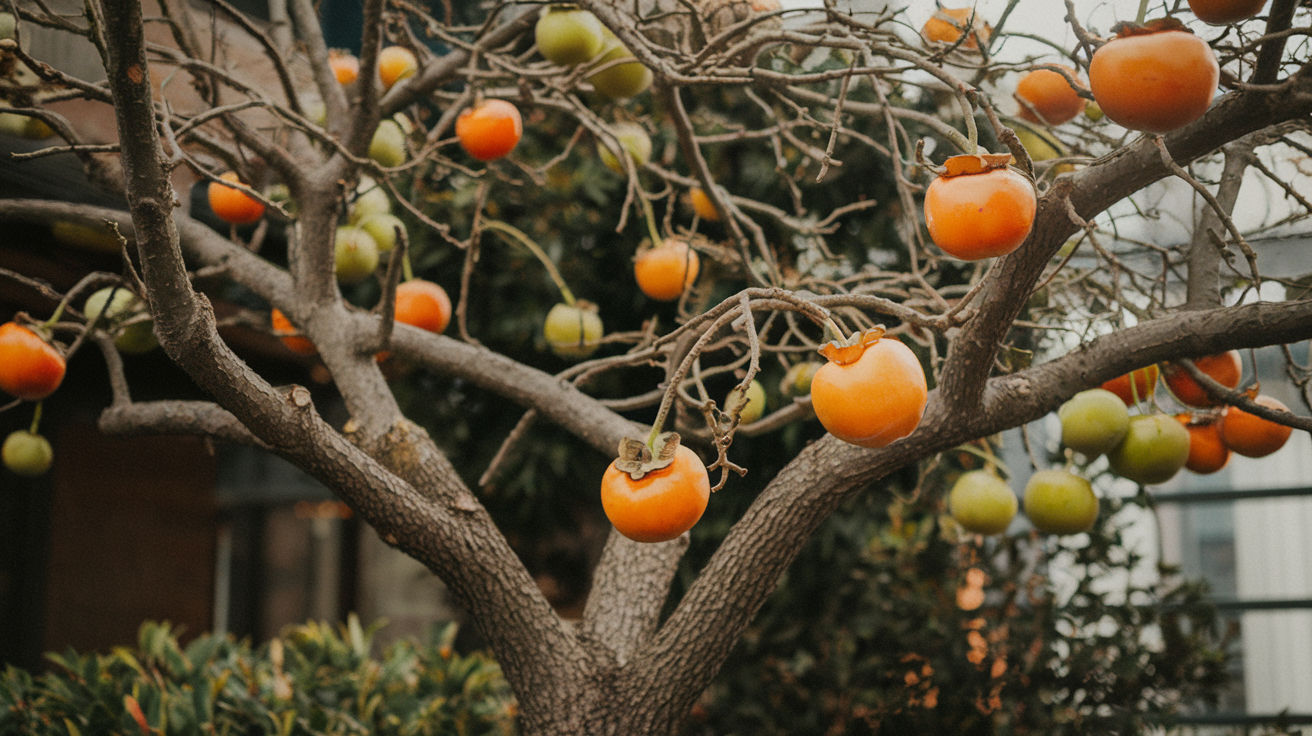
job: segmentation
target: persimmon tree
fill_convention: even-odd
[[[212,24],[177,0],[144,11],[138,0],[99,0],[74,19],[20,1],[18,31],[37,24],[88,37],[104,59],[107,83],[78,81],[29,57],[17,41],[0,41],[5,59],[35,72],[36,88],[6,87],[15,114],[40,118],[66,141],[44,152],[73,151],[95,179],[126,193],[131,214],[48,201],[0,201],[0,218],[117,227],[133,264],[121,286],[145,296],[162,349],[212,400],[134,402],[114,342],[67,310],[49,326],[76,349],[93,342],[104,352],[115,395],[99,422],[109,434],[188,433],[257,445],[286,458],[325,484],[392,544],[425,564],[450,587],[505,669],[528,734],[671,733],[678,728],[808,538],[841,504],[859,494],[878,494],[891,473],[934,463],[940,453],[1040,418],[1077,393],[1146,365],[1312,338],[1312,305],[1292,281],[1285,298],[1273,298],[1257,252],[1231,216],[1242,182],[1253,181],[1289,203],[1264,228],[1308,214],[1291,163],[1307,156],[1312,84],[1307,52],[1308,15],[1296,0],[1272,0],[1264,15],[1224,28],[1205,27],[1177,3],[1160,4],[1210,43],[1222,69],[1217,97],[1199,118],[1167,133],[1143,135],[1085,118],[1055,128],[1012,120],[1019,108],[996,92],[1015,73],[1044,68],[1080,86],[1108,28],[1088,29],[1081,0],[1065,2],[1075,46],[1050,45],[1049,55],[1000,62],[1009,18],[1031,3],[1017,0],[987,28],[969,13],[926,38],[909,30],[902,12],[848,13],[830,5],[807,14],[739,2],[578,3],[615,37],[574,67],[543,61],[532,41],[540,7],[496,4],[472,26],[406,2],[365,1],[357,80],[329,51],[311,0],[288,3],[294,43],[214,0],[211,12],[250,45],[248,57],[215,57]],[[718,492],[732,494],[737,466],[727,454],[734,436],[770,433],[813,416],[805,396],[747,425],[705,386],[731,373],[745,392],[760,370],[807,362],[827,338],[843,339],[877,324],[915,351],[931,389],[918,426],[905,438],[864,448],[827,435],[798,452],[769,480],[669,612],[664,609],[688,536],[646,545],[612,533],[597,567],[582,621],[568,623],[554,612],[479,498],[428,434],[404,416],[375,355],[381,351],[515,402],[528,412],[506,445],[549,422],[610,457],[624,440],[671,429],[703,457]],[[471,278],[493,236],[539,250],[523,231],[494,217],[500,191],[530,202],[587,135],[612,152],[627,180],[618,223],[660,241],[679,233],[708,267],[678,302],[676,317],[594,340],[581,312],[563,353],[584,361],[554,375],[488,348],[470,328]],[[965,264],[941,252],[927,236],[921,201],[945,149],[975,155],[981,145],[1011,156],[1038,196],[1029,233],[1014,252]],[[340,426],[324,421],[304,386],[271,386],[221,339],[210,302],[192,282],[230,280],[262,298],[312,343],[350,414]],[[552,158],[475,161],[452,143],[458,114],[487,98],[512,101],[527,119],[568,119],[577,131]],[[414,225],[362,289],[338,286],[337,231],[367,176]],[[261,237],[216,232],[184,214],[170,177],[181,169],[264,203],[266,227],[287,230],[286,268],[261,251]],[[393,303],[408,254],[439,247],[460,254],[451,336],[393,323]],[[1173,180],[1192,188],[1201,204],[1185,242],[1153,242],[1126,229],[1152,216],[1154,184]],[[715,150],[750,147],[773,161],[753,197],[721,187],[710,162]],[[118,143],[85,143],[74,125],[40,103],[76,97],[103,103],[117,120]],[[874,159],[892,178],[888,201],[833,194],[844,163]],[[1255,403],[1246,393],[1203,381],[1213,397],[1263,418],[1307,430],[1308,419]],[[636,123],[670,143],[651,157],[621,156],[620,126]],[[665,375],[624,396],[594,394],[594,386],[655,367]],[[379,78],[381,48],[409,47],[417,68],[389,58],[388,87]],[[398,134],[407,154],[370,150],[382,128]],[[678,199],[695,186],[704,220],[691,222]],[[734,95],[738,119],[717,116],[714,95]],[[597,93],[617,86],[642,94],[627,106]],[[883,227],[844,228],[876,212]],[[1305,387],[1309,373],[1290,358],[1290,373]]]

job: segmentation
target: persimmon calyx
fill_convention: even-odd
[[[670,466],[674,461],[681,439],[678,433],[670,431],[659,434],[651,447],[641,440],[629,437],[622,438],[619,444],[618,452],[619,456],[614,464],[617,469],[627,474],[635,481],[640,480],[646,475]]]
[[[844,366],[858,361],[867,349],[880,341],[886,332],[886,328],[882,325],[878,325],[856,334],[845,340],[836,339],[820,347],[817,351],[830,361]]]
[[[1008,152],[996,154],[991,153],[969,154],[962,154],[950,157],[944,162],[943,170],[938,172],[939,176],[946,178],[965,175],[980,174],[999,169],[1006,169],[1012,159],[1012,154]]]
[[[1180,20],[1175,17],[1168,16],[1140,24],[1129,21],[1122,21],[1113,26],[1111,30],[1119,38],[1125,38],[1140,35],[1149,35],[1155,33],[1169,31],[1183,31],[1191,34],[1195,33]]]

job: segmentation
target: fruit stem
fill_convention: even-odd
[[[34,411],[32,422],[30,426],[29,433],[34,435],[38,433],[39,425],[42,414],[43,401],[37,401]]]
[[[1136,18],[1136,23],[1141,24],[1144,22],[1149,4],[1149,0],[1140,0],[1140,4],[1138,10]]]
[[[649,232],[654,248],[659,248],[663,246],[663,241],[656,226],[654,212],[650,202],[641,190],[638,197],[641,203]]]
[[[542,248],[520,230],[502,221],[486,219],[481,222],[485,228],[493,230],[499,233],[508,240],[516,241],[530,251],[544,266],[560,291],[563,301],[571,307],[575,305],[576,299],[564,281],[555,265]]]
[[[848,345],[848,342],[851,336],[845,334],[843,330],[830,315],[826,315],[824,319],[824,325],[834,334],[834,339],[844,346]]]
[[[987,470],[999,471],[1008,479],[1012,478],[1013,474],[1005,463],[996,457],[987,441],[983,440],[987,449],[981,450],[977,448],[972,444],[964,444],[955,448],[955,450],[976,456],[985,461]]]
[[[402,259],[401,264],[403,281],[407,282],[414,279],[414,275],[410,259],[410,255],[408,249],[402,255]]]

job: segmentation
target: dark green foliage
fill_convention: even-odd
[[[452,652],[455,624],[446,626],[427,646],[402,641],[392,646],[381,660],[369,656],[372,630],[363,630],[354,615],[337,631],[313,622],[294,628],[258,650],[225,636],[202,635],[182,649],[168,624],[143,623],[137,651],[119,647],[107,655],[48,655],[58,670],[36,677],[10,666],[0,681],[0,734],[58,734],[62,736],[145,733],[130,711],[137,702],[151,734],[278,734],[285,736],[348,734],[508,736],[514,733],[515,706],[498,666],[480,653],[465,657]]]
[[[1141,586],[1124,575],[1143,561],[1126,547],[1119,502],[1103,500],[1102,514],[1086,546],[1076,538],[1050,538],[1027,532],[982,543],[962,537],[934,493],[906,501],[876,491],[853,498],[821,528],[755,622],[697,711],[698,734],[1027,734],[1142,733],[1144,723],[1166,722],[1180,705],[1209,697],[1224,679],[1224,656],[1211,609],[1202,604],[1199,586]],[[1049,562],[1060,557],[1063,573],[1057,581],[1048,577]]]

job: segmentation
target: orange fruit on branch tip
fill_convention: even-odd
[[[689,197],[690,203],[695,213],[702,219],[714,222],[720,219],[719,213],[711,199],[703,189],[699,187],[694,187],[689,192]]]
[[[415,279],[398,285],[395,296],[395,321],[407,324],[435,333],[442,333],[449,323],[453,306],[447,293],[440,285],[421,279]]]
[[[1202,386],[1192,378],[1182,366],[1168,362],[1164,367],[1166,385],[1178,401],[1187,406],[1205,408],[1219,405]],[[1194,359],[1194,364],[1201,372],[1227,388],[1236,388],[1239,384],[1242,374],[1242,361],[1238,351],[1232,350],[1227,352]]]
[[[218,218],[230,224],[241,225],[251,224],[260,220],[264,213],[265,205],[239,189],[216,182],[210,182],[208,190],[208,200],[211,209]],[[234,172],[226,172],[219,178],[229,182],[240,182],[239,176]]]
[[[32,330],[15,322],[8,322],[0,326],[0,389],[17,398],[32,401],[42,400],[54,392],[62,382],[66,369],[66,362],[61,352]]]
[[[360,66],[358,58],[348,52],[332,49],[329,53],[329,66],[333,71],[338,82],[343,85],[349,85],[358,79]]]
[[[970,261],[1005,255],[1013,251],[1023,243],[1032,229],[1037,203],[1034,187],[1025,177],[1006,166],[1009,155],[961,155],[947,159],[945,173],[936,178],[927,188],[924,201],[925,218],[932,240],[946,253],[957,258]]]
[[[661,246],[649,248],[639,252],[635,260],[635,277],[641,291],[650,298],[660,301],[670,301],[678,298],[697,278],[700,268],[699,257],[686,240],[673,237],[665,240]]]
[[[1017,85],[1015,96],[1019,105],[1018,117],[1033,123],[1056,126],[1074,119],[1086,108],[1087,100],[1079,95],[1063,74],[1047,69],[1037,69],[1025,75]],[[1062,66],[1073,77],[1079,79],[1074,69]]]
[[[976,14],[975,8],[939,8],[923,27],[921,33],[923,37],[932,42],[955,44],[964,32],[968,34],[965,40],[961,43],[960,48],[973,51],[979,49],[977,38],[987,44],[992,31],[991,27]]]
[[[1207,111],[1216,92],[1219,80],[1219,66],[1214,53],[1207,43],[1189,31],[1177,19],[1167,18],[1142,26],[1121,23],[1118,37],[1106,43],[1093,54],[1089,70],[1090,88],[1100,108],[1107,118],[1127,129],[1158,134],[1170,132],[1196,120]]]
[[[414,53],[407,48],[400,46],[389,46],[380,51],[378,57],[378,74],[384,90],[390,89],[397,81],[414,75],[418,69],[418,62]]]
[[[702,516],[708,503],[710,492],[709,478],[705,465],[695,453],[678,443],[678,437],[673,433],[667,433],[658,438],[656,450],[647,452],[648,462],[644,463],[641,458],[632,460],[627,457],[638,450],[621,451],[621,456],[608,467],[601,482],[601,499],[605,513],[618,532],[635,541],[650,543],[672,540],[690,529]],[[621,446],[643,446],[641,441],[628,439]]]
[[[1223,442],[1220,435],[1221,424],[1215,416],[1197,415],[1189,413],[1180,413],[1175,416],[1189,433],[1189,452],[1185,468],[1197,474],[1210,474],[1220,470],[1229,462],[1231,451]]]
[[[1223,443],[1234,452],[1247,457],[1258,458],[1272,454],[1282,448],[1292,434],[1292,428],[1249,413],[1235,406],[1229,406],[1224,410],[1220,424],[1220,436]],[[1259,405],[1268,408],[1289,412],[1288,407],[1275,398],[1265,395],[1256,395],[1253,400]]]
[[[286,347],[297,354],[309,356],[317,354],[317,349],[309,339],[289,333],[294,333],[298,330],[285,315],[278,308],[272,308],[271,313],[271,325],[274,332]]]
[[[523,134],[522,118],[516,107],[507,101],[498,99],[487,99],[462,111],[456,121],[456,135],[465,151],[480,161],[490,161],[504,156],[514,149]]]
[[[1266,4],[1266,0],[1189,0],[1190,9],[1198,18],[1206,23],[1214,25],[1223,25],[1236,23],[1256,16]]]
[[[911,434],[918,426],[923,415],[927,399],[927,382],[922,368],[914,353],[904,344],[893,338],[884,338],[884,329],[877,327],[860,334],[852,341],[828,343],[820,351],[829,361],[815,372],[810,385],[813,408],[825,429],[839,439],[863,447],[878,448]]]
[[[1136,394],[1139,402],[1150,398],[1155,391],[1159,374],[1158,366],[1154,364],[1110,380],[1102,384],[1101,388],[1116,394],[1128,406],[1134,406]],[[1133,391],[1131,387],[1131,375],[1134,381]]]

